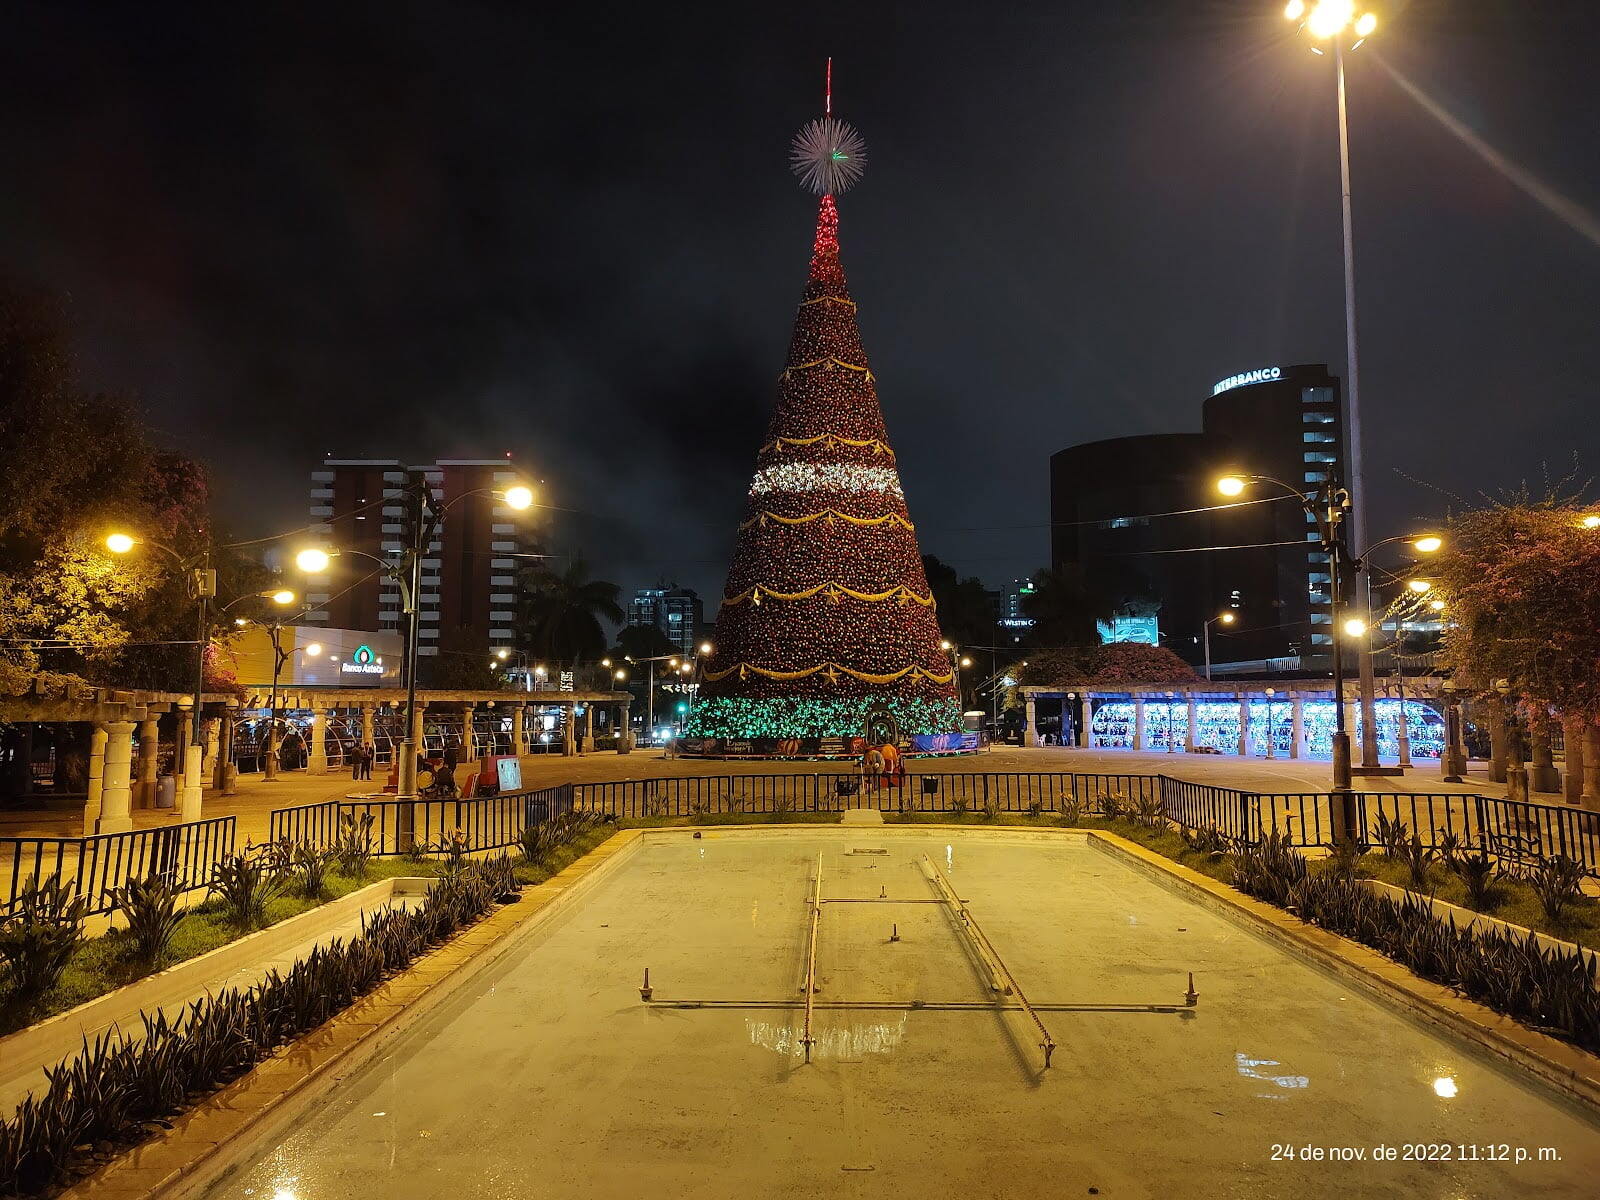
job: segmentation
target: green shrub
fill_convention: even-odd
[[[1482,912],[1488,907],[1491,890],[1501,874],[1498,862],[1489,856],[1485,848],[1479,847],[1475,853],[1466,853],[1452,835],[1441,841],[1441,854],[1446,866],[1462,883],[1469,908]]]
[[[83,936],[83,924],[87,911],[87,900],[77,894],[76,886],[63,884],[56,875],[41,883],[36,876],[30,876],[8,911],[0,919],[0,956],[11,993],[8,1002],[27,1009],[56,983]]]
[[[1103,793],[1099,797],[1101,813],[1107,821],[1120,818],[1127,809],[1127,797],[1119,792],[1112,791]]]
[[[179,907],[180,893],[168,876],[154,873],[142,880],[132,879],[123,886],[112,890],[111,899],[126,921],[133,960],[143,968],[156,968],[164,959],[183,914]]]

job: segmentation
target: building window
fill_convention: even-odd
[[[1325,471],[1313,471],[1304,473],[1304,480],[1308,483],[1318,483],[1327,481],[1329,478],[1329,473]]]
[[[1333,412],[1305,411],[1302,418],[1304,424],[1317,424],[1324,425],[1336,423],[1336,416]]]
[[[1326,463],[1330,464],[1336,462],[1337,458],[1334,454],[1323,452],[1306,452],[1303,460],[1307,463]]]
[[[1314,431],[1303,432],[1302,439],[1304,443],[1331,443],[1335,442],[1336,438],[1334,434],[1329,432]]]

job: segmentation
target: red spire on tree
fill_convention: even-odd
[[[837,211],[832,193],[822,195],[809,274],[766,438],[760,450],[718,618],[714,652],[704,667],[699,699],[687,727],[690,737],[796,737],[860,735],[869,709],[880,703],[896,715],[903,733],[946,733],[960,727],[955,687],[915,537],[839,254]]]

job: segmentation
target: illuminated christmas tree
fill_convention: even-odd
[[[795,139],[793,161],[797,174],[821,199],[809,274],[766,438],[761,447],[718,618],[714,645],[687,728],[689,738],[811,739],[862,735],[869,712],[891,712],[902,735],[947,734],[960,726],[951,662],[945,650],[916,540],[839,255],[836,196],[861,177],[864,146],[854,129],[830,116],[809,124]]]

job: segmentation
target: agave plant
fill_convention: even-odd
[[[239,932],[245,933],[265,925],[267,904],[282,891],[282,880],[271,873],[258,857],[245,853],[227,856],[214,865],[209,883],[210,894],[219,900],[229,923]]]
[[[128,883],[112,891],[111,898],[116,909],[121,912],[126,922],[133,961],[145,969],[156,967],[164,959],[183,916],[179,906],[181,894],[168,875],[153,873],[144,879],[130,879]]]
[[[1467,854],[1456,848],[1452,848],[1452,852],[1444,855],[1447,867],[1461,882],[1466,893],[1468,907],[1481,912],[1487,908],[1492,890],[1501,873],[1497,861],[1489,856],[1485,848],[1479,847],[1475,853]]]
[[[1374,823],[1374,838],[1385,857],[1394,860],[1400,860],[1402,848],[1409,834],[1407,826],[1396,818],[1391,819],[1386,813],[1378,811]]]
[[[1099,798],[1101,811],[1104,818],[1109,821],[1118,818],[1125,811],[1127,804],[1126,797],[1118,792],[1113,791],[1102,793]]]
[[[1165,802],[1159,795],[1142,795],[1134,802],[1133,816],[1136,821],[1150,828],[1158,830],[1166,828],[1167,814]]]
[[[337,858],[332,850],[324,849],[310,842],[300,842],[293,847],[292,866],[298,877],[301,892],[308,899],[320,899],[323,894],[327,870]]]
[[[24,1009],[32,1005],[57,982],[83,937],[83,924],[87,909],[87,899],[77,893],[76,884],[65,884],[54,874],[44,881],[30,875],[7,912],[0,919],[0,957],[12,994],[11,1001]]]
[[[1434,858],[1434,852],[1423,841],[1420,835],[1413,833],[1398,845],[1398,860],[1407,868],[1411,885],[1415,890],[1427,889],[1429,884],[1428,869]]]
[[[334,854],[342,873],[353,879],[365,879],[367,866],[374,852],[372,832],[375,816],[370,810],[362,812],[359,818],[352,812],[345,812],[341,814],[334,845]]]
[[[1524,874],[1524,879],[1535,892],[1545,916],[1553,924],[1558,923],[1567,907],[1581,896],[1581,885],[1588,872],[1583,862],[1559,854],[1542,859]]]

